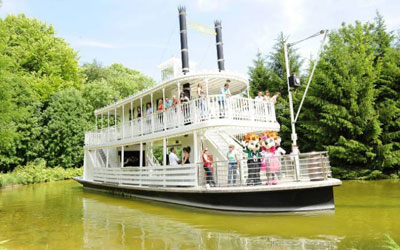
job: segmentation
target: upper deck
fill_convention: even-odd
[[[189,73],[185,75],[181,75],[161,82],[152,87],[143,90],[102,108],[98,109],[94,112],[96,116],[106,115],[109,111],[112,115],[115,110],[120,108],[123,106],[129,106],[132,101],[134,107],[139,107],[141,99],[143,104],[149,103],[154,104],[153,101],[162,98],[175,96],[179,98],[180,92],[183,91],[189,91],[191,97],[196,96],[198,83],[202,83],[207,96],[208,95],[218,94],[221,87],[228,81],[230,81],[230,92],[234,95],[239,94],[249,89],[249,82],[245,77],[237,73],[224,71],[223,72],[213,71],[205,71],[201,72]],[[184,85],[190,83],[189,89]]]
[[[132,142],[181,133],[197,129],[219,126],[235,126],[240,129],[245,128],[252,130],[279,130],[279,125],[276,120],[274,104],[270,102],[257,101],[241,95],[248,89],[248,81],[240,75],[226,72],[208,72],[206,73],[193,73],[173,78],[101,109],[95,111],[97,130],[86,132],[85,137],[85,147],[100,147],[113,145],[128,141]],[[186,102],[177,104],[167,108],[163,105],[161,110],[157,110],[157,104],[161,99],[163,103],[169,98],[177,97],[184,89],[190,100]],[[219,91],[228,80],[232,97],[227,97],[219,94]],[[203,84],[204,96],[198,97],[197,90],[199,83]]]

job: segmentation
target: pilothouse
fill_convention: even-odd
[[[281,148],[279,134],[280,126],[276,119],[275,110],[275,100],[250,99],[248,77],[225,70],[223,49],[221,21],[216,21],[215,26],[218,70],[213,71],[193,72],[189,66],[189,56],[185,7],[178,7],[179,17],[181,52],[181,59],[174,57],[159,66],[163,81],[155,86],[132,95],[95,111],[97,129],[85,133],[84,160],[84,176],[75,179],[89,190],[100,190],[122,195],[195,207],[219,210],[257,212],[300,211],[327,209],[334,209],[333,186],[340,185],[340,180],[332,179],[327,152],[299,153],[285,154]]]

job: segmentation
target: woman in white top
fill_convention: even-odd
[[[262,91],[258,91],[258,95],[254,98],[256,99],[254,100],[261,101],[264,99],[262,95],[264,93]]]
[[[204,93],[203,84],[201,83],[199,83],[197,89],[197,94],[199,99],[199,103],[198,103],[200,110],[200,115],[202,119],[204,118],[205,114],[205,103],[204,98],[206,95],[205,91]]]
[[[197,92],[198,98],[201,98],[205,96],[205,93],[203,89],[203,84],[201,83],[199,83],[197,88]]]
[[[268,91],[266,91],[264,97],[264,101],[268,101],[266,102],[271,101],[270,92]]]

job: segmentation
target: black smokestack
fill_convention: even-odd
[[[215,23],[216,41],[217,56],[218,68],[220,72],[225,70],[224,63],[223,47],[222,36],[222,31],[221,22],[220,20],[216,20]]]
[[[181,52],[182,68],[182,72],[185,74],[189,72],[189,65],[188,50],[187,35],[186,16],[186,10],[185,6],[179,6],[178,9],[179,13],[180,33]]]

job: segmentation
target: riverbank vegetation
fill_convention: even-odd
[[[330,31],[328,38],[329,42],[325,46],[319,62],[305,102],[297,123],[300,151],[328,150],[330,157],[334,176],[344,179],[367,179],[398,178],[400,166],[400,52],[399,35],[387,30],[382,16],[378,12],[374,21],[365,23],[344,24],[337,30]],[[290,124],[287,97],[286,71],[284,67],[284,60],[282,43],[286,38],[281,34],[272,52],[266,55],[258,54],[249,72],[253,96],[259,91],[282,92],[277,109],[277,116],[282,125],[281,133],[285,148],[290,149]],[[303,94],[310,69],[303,73],[300,69],[305,60],[301,58],[295,48],[291,47],[289,51],[292,72],[302,75],[303,86],[294,93],[294,103],[297,108]],[[312,57],[309,61],[310,68],[314,62]]]
[[[5,187],[16,185],[25,184],[30,184],[55,181],[71,179],[73,177],[82,175],[82,168],[64,168],[59,166],[50,168],[51,167],[46,167],[46,162],[42,159],[38,159],[33,162],[28,163],[26,166],[19,166],[15,168],[12,172],[6,173],[0,173],[0,188]]]
[[[152,79],[134,70],[129,69],[119,64],[113,64],[105,68],[95,61],[79,66],[77,52],[72,49],[66,41],[57,36],[53,27],[36,19],[28,18],[23,15],[10,15],[0,20],[0,109],[2,113],[0,117],[0,172],[8,172],[13,170],[18,166],[24,166],[38,158],[44,159],[47,163],[47,167],[54,168],[58,166],[66,169],[82,165],[83,155],[84,131],[94,128],[95,124],[93,110],[154,84]],[[23,167],[18,167],[19,174]],[[38,171],[43,168],[32,168]]]

